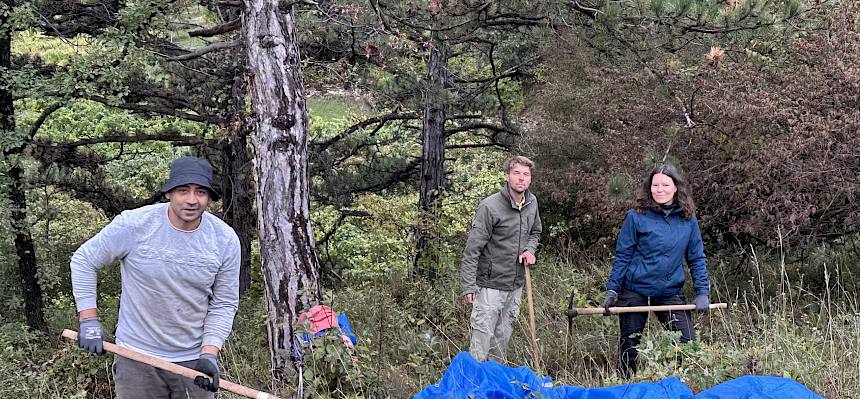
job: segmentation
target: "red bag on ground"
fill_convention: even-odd
[[[337,317],[332,310],[332,309],[324,305],[315,305],[307,311],[299,314],[298,323],[302,323],[305,319],[309,319],[311,334],[315,334],[319,332],[333,327],[337,327],[338,325]]]

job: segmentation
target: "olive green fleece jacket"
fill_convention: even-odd
[[[542,229],[537,200],[529,191],[525,191],[525,203],[521,211],[512,199],[507,186],[500,191],[482,200],[479,205],[466,243],[460,271],[462,295],[478,292],[478,287],[484,287],[507,291],[511,291],[524,286],[524,266],[518,263],[518,257],[527,250],[535,255]]]

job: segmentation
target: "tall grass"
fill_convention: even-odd
[[[700,340],[684,345],[677,344],[677,336],[663,331],[656,318],[652,317],[641,345],[641,368],[634,381],[650,381],[677,375],[697,392],[741,375],[775,375],[793,378],[826,397],[857,397],[860,393],[860,313],[856,294],[842,282],[854,278],[853,274],[837,268],[822,270],[824,286],[812,291],[802,280],[802,275],[792,276],[784,259],[778,256],[765,261],[752,254],[746,254],[744,273],[729,267],[718,257],[712,262],[713,302],[729,302],[729,309],[694,316]],[[400,277],[392,277],[382,285],[371,284],[363,289],[342,291],[336,295],[359,325],[361,334],[374,343],[384,338],[385,346],[368,345],[365,349],[381,377],[380,382],[389,397],[404,397],[439,379],[450,359],[468,346],[468,310],[460,301],[458,288],[454,279],[438,282],[435,288]],[[573,256],[545,261],[533,270],[535,306],[542,371],[562,384],[594,387],[632,382],[620,379],[615,372],[618,331],[617,317],[577,316],[569,329],[564,312],[572,291],[576,307],[599,306],[603,295],[603,284],[611,262]],[[508,362],[512,365],[533,364],[525,303],[510,346]]]
[[[677,345],[677,336],[663,331],[653,316],[640,346],[641,369],[633,381],[650,381],[676,375],[697,391],[746,374],[786,376],[797,380],[827,398],[860,397],[860,308],[854,288],[856,276],[844,261],[852,259],[837,255],[788,264],[779,254],[762,256],[749,249],[738,256],[715,256],[711,260],[712,302],[730,302],[729,309],[694,316],[699,340],[685,345]],[[356,281],[330,294],[326,302],[335,309],[347,313],[359,338],[357,366],[352,364],[338,343],[323,346],[324,356],[306,358],[304,388],[307,397],[409,397],[440,379],[452,357],[468,348],[468,308],[460,299],[454,265],[434,284],[413,280],[407,272],[392,272],[372,281]],[[560,384],[592,387],[626,383],[614,373],[619,321],[613,316],[577,316],[570,330],[564,312],[572,292],[576,307],[598,306],[603,298],[603,286],[611,261],[579,254],[543,259],[532,273],[542,372]],[[83,355],[77,348],[54,337],[25,332],[19,323],[6,323],[0,330],[0,397],[79,398],[111,398],[110,356],[98,357]],[[289,398],[297,390],[292,378],[280,383],[272,383],[261,295],[252,295],[242,300],[232,336],[221,355],[226,379]],[[512,365],[532,364],[525,300],[509,349],[507,362]],[[71,303],[55,302],[50,314],[54,328],[74,328]],[[239,397],[222,392],[221,398]]]
[[[655,317],[651,317],[640,348],[642,363],[636,381],[654,380],[672,375],[680,377],[697,392],[724,381],[746,374],[786,376],[797,380],[826,397],[857,397],[860,393],[860,310],[855,292],[846,288],[837,276],[846,276],[842,271],[823,269],[825,284],[821,292],[810,291],[800,282],[791,282],[783,258],[766,265],[754,255],[747,260],[753,273],[746,287],[731,280],[742,276],[725,276],[723,262],[717,261],[711,268],[713,285],[712,302],[729,302],[729,309],[694,316],[699,336],[698,342],[682,345],[676,344],[677,336],[663,331]],[[573,270],[581,271],[572,289],[579,306],[598,306],[609,263],[603,264],[556,261],[546,267],[545,275],[535,277],[544,283],[536,287],[537,296],[544,299],[536,308],[542,345],[542,360],[547,372],[561,383],[585,386],[601,386],[625,382],[616,376],[614,368],[618,335],[617,317],[577,316],[568,335],[566,320],[560,313],[565,301],[563,282],[572,278]],[[522,323],[513,343],[514,359],[522,362],[529,359],[527,331]]]

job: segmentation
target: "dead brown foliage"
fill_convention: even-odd
[[[535,187],[544,194],[546,206],[568,224],[568,231],[579,235],[587,244],[612,235],[612,229],[619,225],[632,188],[651,165],[665,155],[680,166],[691,181],[704,229],[714,237],[739,242],[783,243],[807,243],[833,239],[859,231],[860,207],[855,204],[860,188],[860,36],[856,6],[834,12],[829,29],[815,32],[790,44],[778,57],[768,58],[753,52],[735,51],[730,58],[721,53],[719,62],[703,53],[699,64],[680,68],[676,59],[665,57],[648,65],[650,72],[636,63],[603,62],[581,55],[558,58],[549,69],[530,113],[537,125],[526,140],[541,167],[541,176]],[[695,126],[687,127],[684,110],[689,112]]]

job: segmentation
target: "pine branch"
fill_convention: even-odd
[[[241,23],[240,19],[236,19],[220,25],[209,28],[200,29],[189,31],[188,33],[190,37],[210,37],[234,31],[240,27]]]
[[[44,123],[50,116],[52,114],[63,106],[63,103],[59,102],[53,104],[44,110],[37,120],[34,123],[31,127],[29,137],[33,138]]]
[[[329,239],[335,234],[340,226],[347,217],[367,217],[371,216],[370,213],[364,211],[348,210],[340,210],[340,213],[331,230],[327,231],[320,240],[318,240],[316,244],[318,248],[319,247],[324,246]]]
[[[115,135],[109,135],[79,140],[74,142],[56,143],[41,141],[35,143],[35,145],[46,147],[51,146],[72,148],[97,144],[110,143],[136,143],[148,141],[157,141],[170,142],[174,145],[179,146],[191,146],[202,145],[213,146],[217,144],[218,140],[206,139],[195,136],[190,136],[173,133],[159,133],[157,134],[123,135],[119,134]]]
[[[375,129],[377,132],[386,122],[397,120],[403,120],[418,119],[422,117],[418,112],[398,113],[397,112],[370,118],[349,127],[339,134],[321,143],[313,143],[316,152],[320,152],[324,151],[329,147],[344,139],[356,131],[374,124],[379,124]]]
[[[240,39],[227,42],[216,42],[182,55],[177,56],[167,57],[167,61],[185,61],[198,58],[211,52],[229,48],[241,46],[243,43]]]
[[[163,106],[159,106],[147,104],[129,103],[115,103],[106,98],[96,95],[88,94],[84,94],[78,97],[101,103],[111,107],[114,107],[142,113],[151,113],[172,116],[192,121],[216,124],[221,125],[225,122],[222,118],[212,115],[202,115],[179,111],[174,108]]]

